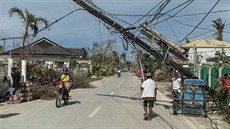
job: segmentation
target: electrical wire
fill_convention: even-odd
[[[119,21],[128,25],[132,25],[131,24],[127,22],[116,17],[115,17],[109,13],[99,7],[95,4],[94,5],[93,1],[86,2],[89,4],[93,7],[94,7],[94,9],[101,13],[108,15],[113,18]]]
[[[144,17],[149,16],[147,15],[151,12],[159,5],[163,2],[163,0],[161,1],[150,10],[144,15],[135,22],[131,24],[133,25],[142,20]],[[160,12],[156,14],[154,12],[154,17],[156,17]],[[160,8],[164,3],[158,8],[159,11]],[[153,15],[148,15],[151,16]],[[156,12],[157,12],[157,11],[156,10]]]
[[[156,12],[156,13],[153,18],[149,21],[145,22],[146,25],[148,25],[153,22],[157,17],[157,19],[160,18],[156,16],[160,16],[159,15],[168,4],[169,4],[170,0],[168,0],[162,4],[161,5]]]
[[[181,22],[177,20],[174,18],[172,18],[174,21],[182,25],[187,26],[194,28],[195,26],[196,28],[196,26],[184,23],[185,22]],[[216,30],[205,28],[201,27],[197,27],[199,29],[203,30],[216,31]],[[225,33],[230,33],[230,32],[226,31],[222,31]]]
[[[178,14],[191,4],[194,0],[189,0],[177,6],[163,14],[164,15],[165,15],[170,12],[182,6],[185,5],[182,9],[181,9],[174,14],[170,17],[166,19],[159,21],[156,23],[152,25],[150,25],[150,27],[165,21],[177,15]],[[185,4],[188,4],[186,5]]]
[[[135,22],[130,25],[132,26],[140,21],[145,17],[152,11],[161,3],[163,2],[163,0],[156,5],[144,15],[139,19]],[[157,14],[154,14],[155,17]]]
[[[185,17],[190,16],[203,15],[209,13],[207,12],[202,12],[200,13],[186,14],[174,16],[175,17]],[[230,9],[226,9],[226,10],[212,11],[211,10],[210,14],[215,13],[228,12],[230,11]]]
[[[207,31],[209,32],[205,32],[191,37],[188,39],[193,39],[203,35],[207,35],[205,34],[211,33],[211,31]],[[210,37],[210,36],[209,35],[209,37]]]
[[[157,14],[123,14],[109,13],[107,12],[108,15],[118,16],[121,17],[135,17],[150,16],[154,16]],[[207,12],[202,12],[200,13],[196,13],[188,14],[184,14],[173,16],[176,17],[187,17],[191,16],[202,15],[207,14]],[[229,12],[230,10],[230,9],[225,9],[227,10],[222,10],[214,11],[210,12],[210,14],[215,13],[220,13]],[[161,13],[158,15],[162,15],[165,13]]]
[[[190,33],[189,33],[181,40],[179,41],[182,42],[184,40],[197,29],[197,28],[205,19],[216,6],[220,1],[221,0],[218,0],[215,4],[209,11],[205,16],[203,19],[202,17],[202,19]]]
[[[85,10],[83,9],[79,8],[81,9],[74,9],[74,10],[70,12],[58,19],[49,24],[41,29],[35,34],[39,34],[38,33],[45,30],[46,29],[51,29],[48,27],[50,27],[63,19],[73,13],[79,10]],[[19,37],[14,37],[4,38],[0,39],[1,40],[5,40],[16,39],[20,39],[23,37],[21,36]],[[29,35],[29,36],[33,36],[31,35],[33,34]]]
[[[167,22],[167,23],[170,28],[178,41],[179,41],[179,39],[176,33],[168,21]]]

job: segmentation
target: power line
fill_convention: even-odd
[[[197,28],[205,19],[215,7],[220,1],[221,0],[218,0],[215,4],[205,16],[196,26],[192,31],[183,38],[180,42],[181,42],[185,39],[192,33],[197,29]]]
[[[177,20],[174,18],[172,18],[173,20],[182,25],[188,26],[191,27],[196,27],[194,25],[187,24],[183,22],[181,22]],[[201,27],[197,27],[199,29],[204,30],[215,31],[215,30]],[[230,33],[230,32],[226,31],[222,31],[225,33]],[[230,23],[228,24],[226,24],[226,26],[230,24]]]
[[[189,38],[190,39],[192,39],[206,34],[210,33],[212,31],[207,31],[209,32],[205,32],[194,36]]]
[[[2,38],[0,40],[8,40],[17,39],[21,39],[23,37],[21,36],[19,37],[14,37]]]
[[[172,9],[165,13],[165,14],[171,11],[173,11],[175,9],[187,3],[187,2],[189,2],[187,5],[185,5],[185,7],[184,7],[178,11],[176,13],[168,18],[166,18],[166,19],[162,20],[150,26],[152,26],[160,23],[165,21],[175,16],[180,13],[181,11],[183,11],[186,7],[189,6],[194,0],[189,0]],[[190,2],[189,1],[190,1]]]
[[[175,36],[178,41],[179,41],[179,39],[177,35],[176,34],[176,33],[169,22],[167,20],[167,23]]]
[[[131,24],[133,25],[136,24],[138,22],[146,16],[152,11],[161,3],[163,2],[163,0],[160,2],[150,10],[144,15],[142,15],[142,17],[135,22]],[[154,14],[154,16],[157,16],[159,14]],[[153,15],[148,15],[151,16]]]
[[[91,5],[91,6],[95,8],[95,10],[96,10],[101,13],[103,13],[110,16],[115,19],[126,24],[131,26],[131,23],[129,23],[123,20],[119,19],[116,17],[112,15],[110,14],[112,13],[109,13],[99,7],[95,4],[94,5],[93,1],[90,0],[85,2]]]
[[[153,22],[157,17],[163,10],[168,4],[170,1],[171,0],[167,0],[169,1],[164,2],[158,9],[156,14],[150,21],[146,22],[146,26],[147,25]]]
[[[42,31],[49,28],[50,27],[54,24],[58,22],[66,17],[71,14],[79,10],[85,10],[83,9],[79,8],[81,9],[74,9],[74,10],[70,12],[58,19],[54,21],[48,25],[39,30],[36,34],[37,34]],[[1,40],[6,40],[15,39],[19,39],[23,37],[21,36],[19,37],[14,37],[4,38],[0,39]],[[28,35],[31,36],[33,35]]]
[[[160,13],[169,2],[170,1],[167,1],[160,6],[163,6],[163,8],[158,8],[161,9],[158,14],[154,14],[154,18],[151,18],[153,19],[148,22],[146,23],[150,23],[154,20],[157,19],[158,21],[159,17],[160,17],[167,14],[168,13],[186,4],[187,4],[187,5],[178,11],[175,15],[183,10],[195,0],[187,0],[187,1],[175,7],[160,15],[159,16]],[[162,22],[161,20],[160,22]]]
[[[67,16],[79,10],[85,10],[83,9],[79,8],[81,9],[76,9],[68,13],[62,17],[56,20],[43,28],[38,31],[38,33],[48,28],[54,24],[65,18]]]
[[[135,17],[150,16],[154,16],[157,14],[121,14],[109,13],[105,13],[108,15],[118,16],[123,17]],[[208,13],[206,12],[202,12],[200,13],[183,14],[174,16],[175,17],[185,17],[190,16],[203,15]],[[229,12],[230,10],[230,9],[225,9],[227,10],[222,10],[214,11],[210,12],[210,14],[215,13],[220,13]],[[162,15],[165,13],[160,13],[160,15]]]
[[[190,14],[186,14],[174,16],[175,17],[182,17],[189,16],[202,15],[209,13],[207,12],[203,12],[201,13],[196,13]],[[214,13],[218,13],[229,12],[230,10],[230,9],[228,9],[226,10],[212,11],[211,10],[210,14]]]

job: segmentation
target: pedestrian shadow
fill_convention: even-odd
[[[150,120],[159,116],[157,113],[153,112],[150,114]]]
[[[11,117],[21,114],[19,113],[9,113],[7,114],[0,114],[0,119],[2,119]]]
[[[143,102],[142,98],[138,97],[134,97],[137,95],[133,96],[130,96],[132,97],[128,96],[115,95],[103,94],[95,94],[101,96],[115,97],[120,98],[124,98],[132,100],[137,100],[141,102]],[[162,106],[166,109],[170,109],[172,107],[171,102],[162,100],[157,100],[155,103],[156,106]],[[170,104],[164,104],[161,102],[166,102]]]
[[[142,98],[137,97],[123,96],[119,95],[115,95],[103,94],[95,94],[101,96],[115,97],[121,98],[125,98],[133,100],[140,100]]]
[[[175,123],[173,123],[170,121],[169,121],[162,116],[158,115],[159,119],[161,119],[161,122],[162,120],[165,124],[167,126],[172,129],[176,129],[177,127],[173,124]],[[166,128],[166,127],[165,126],[165,128]]]

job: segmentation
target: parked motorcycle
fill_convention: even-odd
[[[65,102],[63,103],[67,105],[69,100],[69,97],[67,88],[65,86],[63,81],[60,81],[57,86],[56,89],[57,90],[56,97],[56,107],[59,108],[62,104],[62,100]]]
[[[6,79],[5,79],[1,82],[0,83],[0,101],[5,102],[3,101],[8,101],[10,97],[10,93],[9,90],[10,86],[10,82]]]
[[[8,101],[10,97],[10,93],[8,89],[4,89],[6,90],[1,90],[0,93],[0,102]]]

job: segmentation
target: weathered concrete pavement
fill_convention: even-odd
[[[54,100],[47,101],[43,100],[39,100],[13,105],[8,105],[0,106],[0,129],[150,129],[154,128],[159,129],[212,129],[210,121],[202,117],[185,116],[180,114],[176,116],[172,115],[171,102],[173,100],[165,96],[170,93],[165,89],[170,85],[167,83],[157,83],[159,90],[156,104],[154,108],[154,118],[150,121],[143,121],[143,112],[142,101],[140,98],[141,93],[139,89],[140,87],[140,80],[135,76],[129,73],[122,73],[121,78],[114,77],[108,77],[96,82],[91,83],[97,88],[89,89],[78,89],[71,92],[73,98],[68,105],[58,108],[55,107]],[[230,126],[226,126],[222,129],[226,129]]]

